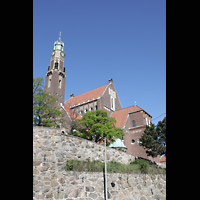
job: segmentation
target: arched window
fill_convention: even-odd
[[[136,127],[136,123],[134,119],[132,122],[132,127]]]

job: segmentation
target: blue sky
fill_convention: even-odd
[[[118,94],[121,104],[123,108],[133,105],[136,100],[138,106],[142,108],[153,116],[153,123],[157,124],[158,121],[162,120],[166,111],[166,0],[55,0],[33,0],[33,77],[45,76],[47,69],[50,64],[51,51],[53,50],[53,44],[58,39],[60,30],[62,32],[61,39],[64,43],[66,76],[65,101],[69,98],[71,93],[77,95],[90,90],[101,86],[107,84],[109,79],[113,78],[115,88]],[[154,117],[162,116],[154,120]]]

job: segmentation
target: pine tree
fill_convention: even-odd
[[[146,126],[146,128],[143,134],[139,140],[140,142],[140,146],[143,146],[146,150],[147,155],[150,156],[155,157],[159,155],[165,155],[166,153],[166,118],[165,116],[163,120],[158,122],[157,126],[151,123],[150,126]]]

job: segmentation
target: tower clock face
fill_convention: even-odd
[[[52,56],[56,53],[53,51],[52,54]]]
[[[64,53],[62,52],[60,53],[63,58],[64,54]]]

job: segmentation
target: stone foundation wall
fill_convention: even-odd
[[[34,192],[33,190],[34,199],[62,199],[69,200],[73,199],[86,200],[103,200],[105,199],[104,178],[104,174],[99,172],[81,172],[63,171],[57,172],[50,170],[46,170],[48,171],[43,171],[38,174],[34,174],[34,179],[33,184]],[[131,174],[109,173],[107,175],[107,183],[108,199],[115,200],[166,200],[166,175],[153,175]]]
[[[70,159],[91,160],[99,159],[100,161],[104,161],[104,146],[86,140],[71,136],[63,135],[60,129],[56,129],[37,127],[33,127],[33,199],[62,199],[69,200],[74,199],[85,200],[83,199],[92,200],[101,200],[105,199],[105,191],[104,187],[105,181],[103,172],[77,172],[65,171],[66,160]],[[108,199],[117,200],[128,200],[132,199],[137,200],[165,199],[166,193],[166,175],[153,175],[131,174],[109,173],[107,175],[108,195]],[[120,162],[127,163],[134,159],[134,156],[111,148],[107,148],[107,160],[114,160]]]

